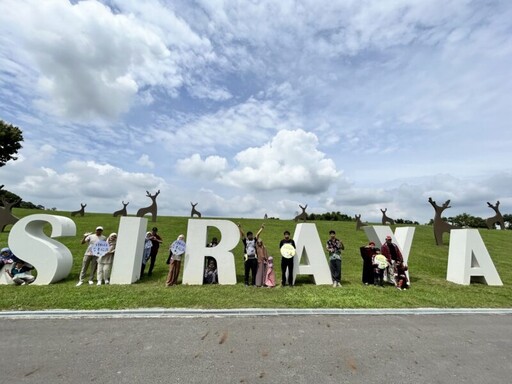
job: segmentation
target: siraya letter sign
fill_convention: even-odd
[[[34,266],[38,272],[34,284],[43,285],[51,284],[66,278],[71,270],[73,258],[69,249],[55,239],[62,236],[76,236],[76,224],[68,217],[44,214],[36,214],[22,218],[11,229],[8,240],[9,246],[15,255]],[[211,256],[217,259],[219,283],[225,285],[236,284],[235,258],[233,251],[240,241],[237,225],[229,220],[205,220],[189,219],[188,225],[183,277],[183,284],[202,285],[202,280],[205,256]],[[477,230],[459,230],[454,233],[454,240],[449,249],[447,280],[462,284],[469,284],[472,276],[480,278],[492,285],[503,285]],[[118,238],[111,278],[111,284],[131,284],[139,279],[147,223],[147,219],[138,217],[122,217],[119,225]],[[316,226],[312,223],[301,223],[296,226],[294,237],[297,248],[294,258],[295,270],[298,274],[312,275],[317,285],[331,284],[329,268]],[[395,238],[407,262],[415,230],[408,228],[400,228],[393,234],[390,227],[365,227],[368,238],[381,244],[387,233]],[[216,248],[205,247],[208,227],[215,227],[221,232],[221,240]],[[43,228],[50,223],[52,230],[49,238],[44,232]]]

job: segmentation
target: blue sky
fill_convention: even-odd
[[[485,202],[500,200],[502,213],[512,213],[512,168],[508,159],[512,142],[509,116],[512,110],[512,3],[505,1],[384,1],[137,1],[133,0],[83,1],[48,0],[44,1],[3,0],[0,4],[0,118],[23,128],[25,140],[19,159],[0,168],[0,183],[29,201],[64,210],[76,210],[83,201],[91,212],[111,212],[121,208],[121,201],[129,201],[129,214],[150,203],[144,192],[162,190],[157,202],[163,215],[189,215],[192,200],[204,216],[292,218],[301,205],[308,204],[308,212],[340,211],[372,222],[381,218],[380,208],[387,208],[388,216],[427,222],[433,215],[428,196],[441,203],[451,198],[452,208],[444,213],[449,216],[465,212],[485,218],[494,214]]]

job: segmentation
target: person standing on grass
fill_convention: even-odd
[[[107,239],[107,242],[109,246],[108,251],[103,256],[99,258],[98,262],[97,277],[97,285],[101,285],[103,280],[105,284],[110,284],[110,278],[117,239],[117,234],[112,232]]]
[[[156,259],[159,249],[160,244],[163,242],[162,238],[159,236],[157,227],[153,227],[152,230],[150,239],[152,243],[152,245],[150,255],[150,264],[148,272],[148,276],[152,276],[153,271]]]
[[[280,241],[279,247],[282,256],[281,261],[281,265],[282,275],[281,284],[284,288],[286,285],[286,274],[288,271],[288,285],[293,288],[293,279],[294,259],[296,246],[294,240],[290,238],[290,233],[287,229],[283,234],[285,238]]]
[[[372,285],[374,282],[374,277],[373,256],[377,248],[376,249],[375,244],[372,240],[368,245],[360,247],[360,252],[363,262],[362,279],[362,283],[366,285]]]
[[[256,243],[260,235],[264,228],[264,224],[262,224],[260,228],[255,237],[251,231],[247,231],[247,238],[245,235],[240,224],[238,224],[239,231],[244,245],[244,278],[245,286],[249,286],[249,275],[251,272],[251,280],[253,287],[256,282],[256,276],[258,265],[257,257],[256,252]]]
[[[341,270],[342,264],[341,251],[345,249],[344,245],[342,241],[336,238],[336,232],[330,229],[329,234],[330,237],[326,244],[326,248],[329,254],[329,261],[332,279],[333,283],[333,287],[337,287],[341,286]]]
[[[88,246],[84,255],[80,274],[79,281],[76,286],[80,286],[82,285],[89,266],[90,264],[91,270],[89,276],[89,285],[94,284],[93,280],[96,273],[97,263],[97,257],[93,255],[92,249],[94,245],[99,241],[103,241],[106,239],[103,233],[103,226],[98,226],[95,231],[95,233],[85,233],[81,243],[82,244],[88,243]]]
[[[267,288],[271,288],[275,287],[275,277],[274,268],[273,257],[269,255],[267,262],[266,268],[265,285]]]
[[[268,252],[261,238],[258,238],[256,244],[257,266],[257,270],[255,284],[258,287],[264,286],[266,277],[266,269],[268,257]]]
[[[152,245],[151,236],[152,238],[152,234],[151,232],[147,232],[145,238],[144,248],[143,253],[141,268],[140,278],[142,279],[143,275],[144,275],[145,267],[150,258],[151,251]]]
[[[185,253],[185,236],[182,234],[180,234],[175,242],[172,243],[170,247],[170,262],[168,275],[166,281],[166,286],[170,286],[177,285],[178,281],[178,277],[180,272],[182,257]]]

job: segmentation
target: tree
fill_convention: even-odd
[[[22,148],[21,143],[23,139],[22,131],[17,127],[7,123],[0,119],[0,167],[4,166],[7,161],[17,159],[16,155],[19,149]]]

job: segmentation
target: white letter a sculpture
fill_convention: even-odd
[[[502,282],[485,245],[477,229],[451,229],[447,273],[447,280],[458,284],[467,285],[471,284],[471,277],[475,277],[478,280],[485,282],[489,285],[502,286]]]

